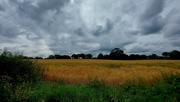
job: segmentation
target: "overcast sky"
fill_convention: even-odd
[[[160,54],[165,51],[180,50],[180,0],[0,0],[0,49],[6,48],[11,51],[22,51],[24,55],[31,56],[37,56],[46,57],[52,54],[68,54],[70,55],[74,53],[90,53],[94,55],[94,56],[100,53],[106,53],[110,52],[114,48],[118,48],[123,49],[125,53],[129,54],[133,53],[144,54],[151,54],[153,53]]]

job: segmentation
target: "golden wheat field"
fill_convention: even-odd
[[[51,81],[56,81],[63,80],[67,83],[72,84],[79,84],[86,83],[90,81],[95,79],[108,84],[112,85],[116,85],[121,84],[125,82],[134,81],[144,80],[149,83],[151,83],[155,81],[160,78],[161,78],[163,72],[164,73],[180,73],[180,61],[176,60],[141,60],[129,61],[109,60],[98,60],[94,59],[88,60],[72,60],[68,59],[70,60],[37,60],[37,62],[42,64],[46,66],[48,68],[45,72],[46,80]]]

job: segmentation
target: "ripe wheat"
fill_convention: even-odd
[[[129,61],[109,60],[38,60],[38,62],[48,67],[48,69],[45,73],[46,77],[46,80],[51,81],[55,81],[64,80],[66,83],[71,84],[77,84],[88,83],[90,79],[91,80],[99,80],[99,81],[107,83],[111,85],[116,85],[121,84],[125,82],[134,81],[144,80],[149,83],[152,83],[158,79],[160,79],[162,75],[162,73],[180,73],[180,61],[172,60],[149,60]]]

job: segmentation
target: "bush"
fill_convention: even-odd
[[[28,60],[29,59],[24,59],[19,55],[14,55],[10,52],[6,50],[5,49],[2,53],[1,51],[0,58],[0,77],[5,77],[5,76],[10,78],[10,80],[9,82],[13,84],[21,84],[25,82],[29,82],[32,83],[42,80],[44,72],[44,68],[40,65],[38,64],[34,61]]]
[[[8,83],[10,79],[9,77],[0,77],[0,100],[3,102],[8,102],[12,100],[13,99],[13,95],[11,94],[13,94],[12,89],[12,85],[9,83]]]

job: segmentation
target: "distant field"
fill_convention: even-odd
[[[43,64],[44,65],[49,69],[45,71],[46,79],[49,81],[55,81],[64,80],[66,83],[71,84],[79,84],[86,83],[90,81],[95,79],[108,84],[112,85],[116,85],[131,81],[138,81],[142,79],[148,82],[148,83],[152,83],[158,79],[162,77],[162,73],[180,73],[180,61],[176,60],[141,60],[129,61],[109,60],[95,60],[91,59],[93,60],[37,60],[38,62]]]

